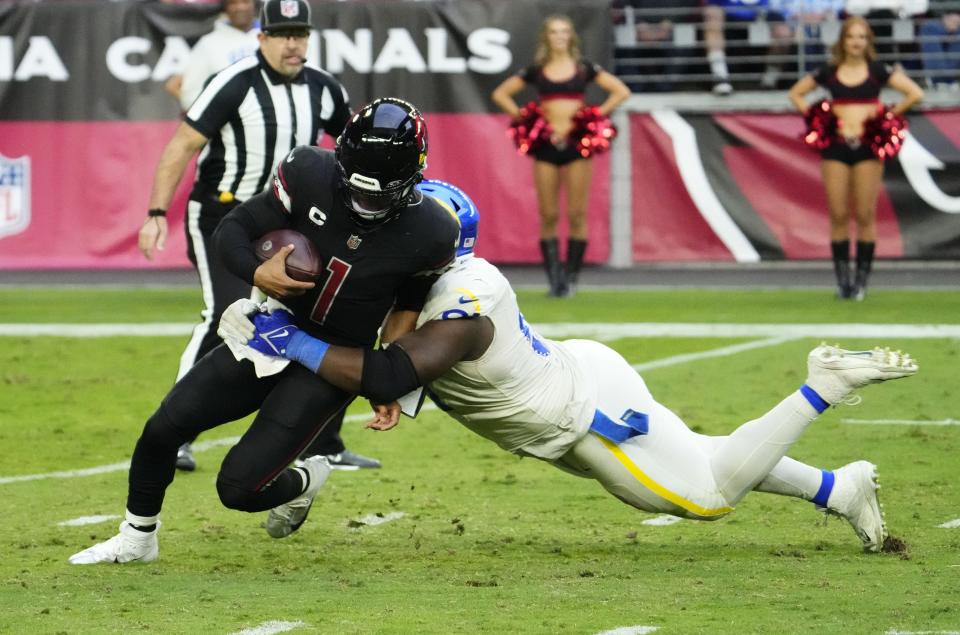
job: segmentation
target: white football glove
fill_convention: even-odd
[[[265,308],[248,298],[243,298],[232,303],[225,309],[221,317],[217,333],[224,341],[232,341],[244,346],[255,335],[255,326],[249,317]]]

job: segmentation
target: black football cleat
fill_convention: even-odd
[[[196,468],[196,463],[192,451],[192,447],[190,443],[185,443],[179,447],[177,452],[176,467],[178,470],[185,471],[194,471]]]

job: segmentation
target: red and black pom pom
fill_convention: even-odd
[[[552,128],[545,119],[541,108],[537,102],[531,102],[520,109],[519,116],[508,126],[507,135],[512,139],[520,155],[526,155],[536,150],[545,143],[549,142],[552,134]]]
[[[585,158],[608,151],[612,140],[617,136],[617,129],[608,116],[602,114],[598,106],[584,106],[576,112],[573,118],[573,126],[569,135],[570,142],[575,144],[580,154]]]
[[[906,119],[901,115],[897,114],[881,104],[876,115],[864,123],[863,141],[869,147],[876,157],[882,161],[898,154],[906,137],[906,132],[908,125]]]
[[[825,99],[810,107],[804,115],[806,130],[802,136],[804,143],[813,150],[820,151],[841,140],[838,121],[830,102]]]

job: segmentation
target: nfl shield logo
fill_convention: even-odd
[[[287,18],[293,18],[299,16],[299,3],[295,0],[281,0],[280,5],[280,9],[281,15]]]
[[[20,233],[26,229],[30,222],[30,158],[26,156],[15,159],[9,159],[0,154],[0,238]]]
[[[355,235],[351,235],[348,240],[347,243],[348,248],[352,250],[356,250],[360,245],[362,240],[359,236]]]

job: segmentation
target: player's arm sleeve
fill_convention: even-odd
[[[293,201],[301,187],[300,183],[315,165],[315,157],[306,146],[297,146],[291,150],[279,164],[271,188],[250,198],[233,209],[219,223],[214,238],[218,254],[229,271],[252,284],[254,271],[260,264],[255,255],[252,242],[272,230],[290,227],[293,213]]]
[[[271,230],[289,227],[289,216],[271,191],[266,191],[251,198],[231,210],[220,222],[215,232],[214,237],[217,252],[224,264],[231,273],[252,284],[255,271],[260,264],[251,243]]]
[[[404,349],[398,346],[391,346],[386,349],[376,350],[339,346],[327,346],[315,373],[331,384],[345,391],[364,396],[376,403],[390,403],[421,385],[421,381],[410,357]],[[292,357],[308,368],[314,368],[308,360]],[[310,336],[305,336],[314,343],[326,344]]]
[[[425,313],[429,318],[419,329],[402,335],[386,349],[375,350],[338,346],[330,346],[325,353],[317,371],[320,376],[332,384],[351,393],[363,395],[378,403],[390,403],[419,386],[429,384],[471,353],[488,335],[492,327],[482,312],[482,307],[492,307],[489,296],[489,289],[473,286],[474,290],[454,284],[443,297],[434,297]]]
[[[407,334],[386,349],[376,350],[332,346],[324,357],[317,373],[325,380],[345,390],[357,393],[377,403],[390,403],[414,389],[436,379],[465,356],[475,338],[472,332],[476,327],[475,320],[431,321],[416,331]]]

